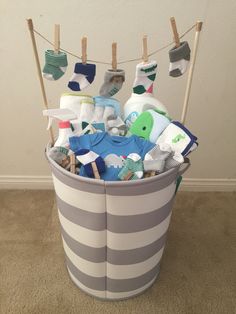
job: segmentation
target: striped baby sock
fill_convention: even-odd
[[[123,83],[125,80],[125,72],[122,70],[112,70],[110,69],[105,72],[104,82],[100,89],[100,95],[104,97],[111,97],[117,93],[122,87]]]
[[[74,72],[68,84],[68,86],[71,90],[76,91],[80,91],[84,89],[90,85],[93,81],[95,77],[96,71],[96,65],[94,64],[90,64],[76,63],[75,65]]]
[[[95,177],[94,170],[92,164],[93,163],[95,163],[99,174],[100,174],[106,171],[105,163],[104,159],[94,152],[89,150],[90,149],[81,149],[75,152],[76,157],[79,161],[84,167],[85,173],[86,173],[88,177]]]
[[[187,42],[186,41],[179,44],[181,46],[172,48],[169,52],[170,65],[169,66],[169,75],[173,77],[177,77],[182,75],[182,74],[186,72],[187,68],[190,58],[190,53],[191,51],[189,46]]]
[[[60,52],[56,53],[52,50],[48,50],[46,51],[45,52],[45,65],[42,72],[43,77],[49,80],[57,80],[62,76],[63,76],[66,70],[68,64],[67,60],[67,56],[64,52]]]
[[[133,93],[137,94],[141,94],[146,93],[144,92],[151,93],[152,91],[153,83],[155,79],[157,70],[157,63],[156,61],[152,61],[146,64],[141,63],[136,66],[136,75],[135,80],[133,86]]]

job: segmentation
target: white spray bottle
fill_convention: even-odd
[[[49,129],[51,126],[54,119],[58,121],[59,132],[58,137],[54,145],[55,146],[59,146],[68,148],[69,146],[69,137],[74,136],[71,126],[70,120],[73,120],[77,118],[76,114],[72,111],[69,109],[49,109],[47,110],[43,110],[43,115],[48,117],[49,119],[48,125],[47,129]]]

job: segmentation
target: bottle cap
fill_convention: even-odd
[[[70,128],[70,122],[68,121],[60,121],[59,124],[58,123],[60,129],[65,128]]]

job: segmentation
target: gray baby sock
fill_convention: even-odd
[[[187,69],[188,64],[190,59],[190,53],[191,51],[187,41],[180,43],[180,45],[181,46],[172,48],[169,52],[170,65],[169,66],[169,75],[173,77],[177,77],[182,75]]]
[[[114,116],[110,116],[107,121],[107,130],[110,135],[113,135],[124,136],[126,133],[127,128],[126,125],[122,119],[118,116],[119,117]]]
[[[70,162],[70,159],[68,159],[68,155],[69,151],[67,148],[58,146],[54,146],[56,147],[51,148],[49,152],[49,158],[50,156],[53,160],[64,168],[66,168]]]
[[[184,158],[181,153],[180,153],[174,152],[176,153],[173,153],[166,159],[165,164],[165,171],[178,166],[184,162]]]
[[[122,87],[123,83],[125,80],[125,74],[124,70],[114,70],[110,69],[105,72],[104,81],[104,82],[100,89],[100,95],[106,97],[111,97],[117,93]]]
[[[145,171],[147,171],[154,170],[159,172],[160,173],[164,171],[165,163],[166,159],[170,156],[171,152],[171,148],[169,144],[165,143],[161,143],[160,145],[157,145],[152,149],[145,155],[144,166]],[[154,168],[155,169],[150,169],[150,168]]]

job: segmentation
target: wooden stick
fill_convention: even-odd
[[[97,166],[95,162],[93,162],[91,163],[94,175],[94,176],[96,179],[100,179],[100,177]]]
[[[59,24],[55,24],[54,31],[54,52],[58,54],[60,50],[60,26]]]
[[[147,35],[144,35],[143,38],[143,53],[142,58],[144,63],[147,63],[148,61],[148,56],[147,41]]]
[[[126,181],[130,180],[133,175],[133,174],[130,170],[124,178],[125,182]]]
[[[194,45],[192,54],[190,67],[189,70],[187,82],[185,94],[184,101],[181,118],[181,123],[184,124],[185,124],[186,117],[188,106],[189,99],[192,81],[194,69],[196,58],[197,51],[200,33],[200,32],[202,28],[202,22],[198,21],[196,24],[196,30],[195,34]]]
[[[70,157],[70,173],[71,171],[74,175],[75,174],[76,166],[75,154],[71,154]]]
[[[36,42],[34,34],[34,30],[33,23],[32,19],[27,19],[28,28],[30,33],[33,50],[36,63],[37,70],[38,76],[40,83],[41,90],[43,98],[44,105],[46,109],[49,109],[44,84],[42,76],[38,53],[37,48]],[[49,131],[50,131],[51,143],[53,146],[54,142],[54,137],[52,127],[50,127]]]
[[[82,60],[82,63],[85,64],[86,64],[87,60],[87,37],[83,37],[81,41],[82,49],[82,58],[81,56]]]
[[[116,71],[117,69],[117,43],[113,42],[112,45],[112,70]]]
[[[172,17],[170,19],[171,24],[174,37],[174,39],[176,47],[179,47],[180,46],[180,42],[179,35],[177,31],[177,27],[176,24],[175,19],[176,18]]]

